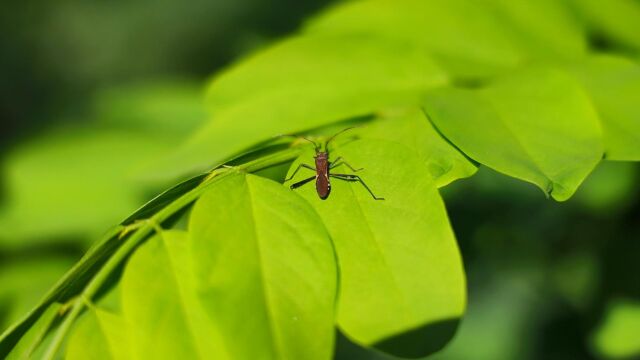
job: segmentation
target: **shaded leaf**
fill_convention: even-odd
[[[633,205],[639,191],[637,184],[640,177],[640,170],[635,163],[627,162],[621,162],[608,161],[601,162],[580,188],[575,196],[578,205],[582,206],[597,214],[608,217],[615,216],[619,216],[620,212],[626,210]]]
[[[352,142],[332,152],[334,157],[341,156],[354,167],[365,167],[359,174],[374,192],[386,200],[375,201],[362,185],[333,179],[331,193],[327,200],[320,200],[316,194],[313,183],[295,190],[304,196],[317,210],[327,227],[335,244],[340,266],[340,290],[338,324],[348,337],[363,345],[373,346],[395,355],[413,357],[424,356],[444,346],[454,333],[457,322],[465,309],[465,279],[459,252],[444,206],[429,172],[422,160],[407,147],[389,141],[361,140]],[[301,157],[297,162],[310,162],[312,157],[311,153]],[[345,166],[334,168],[333,173],[348,172]],[[309,176],[300,172],[293,182]]]
[[[3,262],[0,266],[0,302],[6,302],[9,307],[8,310],[7,322],[10,324],[18,320],[41,300],[46,292],[73,264],[74,259],[70,256],[52,256],[48,257],[40,256],[33,256],[33,257],[16,261],[9,261]],[[0,333],[4,331],[7,324],[1,324]]]
[[[559,201],[567,200],[602,157],[602,137],[597,115],[589,99],[577,83],[560,70],[534,69],[511,76],[479,90],[448,89],[430,93],[426,99],[426,109],[435,124],[447,138],[473,159],[500,172],[535,184]]]
[[[49,328],[52,324],[55,318],[59,315],[59,311],[61,307],[59,304],[51,304],[38,320],[22,337],[10,354],[6,358],[7,360],[28,359],[34,358],[33,355],[36,349],[42,342]]]
[[[637,1],[629,0],[609,0],[605,3],[597,0],[570,0],[571,5],[576,9],[593,32],[602,38],[600,40],[605,42],[605,46],[612,45],[620,45],[636,49],[640,49],[640,37],[637,36],[640,32],[640,22],[637,21],[640,17],[640,5]]]
[[[62,277],[33,309],[26,314],[21,319],[0,335],[0,357],[6,356],[17,343],[20,339],[39,318],[53,302],[65,303],[78,294],[114,251],[122,242],[117,236],[122,228],[115,227],[92,246],[82,258]]]
[[[143,199],[139,189],[132,185],[132,180],[128,176],[130,169],[139,161],[152,157],[165,147],[156,141],[123,132],[84,130],[60,130],[44,139],[34,140],[19,147],[9,155],[4,166],[8,196],[0,214],[0,246],[9,247],[23,246],[27,243],[44,242],[65,236],[84,238],[96,236],[137,208]]]
[[[96,117],[100,123],[112,127],[125,129],[129,131],[144,131],[147,136],[155,136],[175,140],[177,136],[187,136],[208,117],[204,105],[203,84],[185,79],[176,79],[174,80],[155,80],[108,88],[98,93],[94,100]]]
[[[582,62],[568,67],[569,72],[578,79],[591,98],[599,114],[602,124],[606,158],[610,160],[625,160],[640,161],[640,105],[640,65],[625,58],[609,56],[590,57]]]
[[[498,276],[498,280],[494,283],[486,281],[477,290],[469,304],[469,308],[453,341],[444,349],[433,356],[433,360],[454,360],[469,359],[478,360],[519,359],[530,353],[530,344],[535,342],[527,331],[531,325],[528,315],[535,309],[539,309],[539,290],[531,287],[532,280],[511,273],[504,276]]]

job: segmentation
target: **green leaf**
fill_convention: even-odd
[[[141,190],[133,185],[129,173],[136,163],[153,157],[165,147],[154,140],[118,131],[100,131],[85,129],[81,130],[59,130],[43,138],[21,145],[8,155],[4,169],[8,197],[0,212],[0,247],[16,247],[68,236],[84,239],[99,235],[106,229],[123,218],[143,202]]]
[[[5,302],[9,305],[7,323],[13,323],[19,319],[41,300],[46,291],[73,265],[74,258],[70,256],[34,256],[27,258],[23,258],[18,261],[4,260],[0,266],[0,302]],[[7,324],[3,323],[0,326],[0,333],[4,331]]]
[[[609,56],[590,57],[583,62],[568,67],[568,71],[578,79],[590,96],[597,109],[602,123],[605,151],[607,160],[623,160],[640,161],[640,101],[640,65],[625,58]]]
[[[122,242],[117,236],[122,227],[115,227],[91,247],[87,252],[52,288],[36,306],[19,321],[15,323],[8,329],[0,335],[0,357],[6,356],[21,338],[46,310],[53,302],[65,303],[80,292],[89,280],[98,270],[103,265],[105,261]]]
[[[295,190],[307,199],[318,212],[329,230],[335,245],[340,266],[340,290],[338,324],[343,332],[358,343],[375,347],[398,356],[419,357],[440,349],[452,336],[465,307],[465,278],[460,256],[443,204],[431,175],[421,158],[406,147],[390,141],[358,140],[332,151],[334,157],[341,156],[354,167],[365,169],[358,173],[376,195],[386,198],[376,202],[361,184],[332,179],[332,190],[327,200],[319,200],[312,182]],[[312,153],[308,153],[293,164],[313,161]],[[301,170],[292,183],[311,175]],[[334,169],[334,173],[347,172],[347,167],[341,166]]]
[[[420,109],[407,109],[394,113],[390,113],[368,124],[364,130],[359,133],[362,138],[378,139],[392,141],[407,146],[421,158],[428,169],[437,186],[442,188],[455,180],[471,176],[476,172],[477,168],[473,163],[438,134]]]
[[[200,359],[224,357],[214,322],[210,322],[197,297],[197,292],[189,250],[189,239],[186,232],[166,231],[151,239],[137,250],[128,263],[121,284],[121,297],[122,309],[128,328],[128,336],[133,354],[139,358],[161,358],[174,359],[179,358]]]
[[[333,8],[310,22],[305,31],[315,34],[359,34],[406,43],[434,54],[441,64],[454,76],[462,78],[493,75],[507,68],[513,68],[529,58],[576,57],[585,52],[585,38],[563,4],[552,0],[529,2],[520,2],[493,0],[483,2],[463,0],[444,1],[406,0],[397,1],[369,0],[346,2]]]
[[[43,340],[49,328],[52,324],[55,318],[59,315],[59,311],[61,307],[59,304],[51,304],[44,312],[38,320],[22,337],[10,354],[5,358],[8,360],[29,359],[33,358],[33,355],[36,349]]]
[[[479,90],[447,89],[430,93],[426,99],[426,109],[435,124],[447,138],[473,159],[500,172],[535,184],[559,201],[567,200],[575,191],[579,185],[600,160],[603,154],[602,137],[597,115],[589,99],[576,81],[560,70],[537,68],[508,77]]]
[[[123,318],[119,315],[91,305],[88,310],[78,322],[68,342],[65,357],[68,360],[100,359],[110,360],[131,359],[132,357],[129,351],[129,339],[126,329],[126,324]]]
[[[94,100],[96,117],[100,123],[111,127],[124,129],[128,131],[144,131],[147,136],[166,138],[175,141],[177,136],[185,137],[189,134],[206,119],[208,115],[204,107],[203,84],[185,79],[161,80],[147,81],[120,86],[108,88],[98,93]]]
[[[640,303],[627,300],[619,300],[609,304],[607,312],[600,327],[595,332],[593,338],[593,345],[598,352],[606,358],[615,359],[631,358],[640,355],[640,342],[637,337],[640,332]]]
[[[640,49],[640,22],[637,21],[640,17],[640,5],[637,1],[627,0],[609,0],[605,3],[597,0],[571,0],[570,2],[591,29],[591,31],[604,38],[604,41],[608,44],[620,45],[633,48],[637,50]]]
[[[447,83],[447,77],[424,52],[402,44],[364,37],[347,37],[308,36],[291,38],[260,52],[222,73],[212,81],[208,97],[208,105],[213,112],[211,121],[197,132],[188,142],[173,155],[158,165],[157,171],[172,177],[202,171],[260,142],[281,134],[297,132],[357,116],[366,115],[388,106],[399,105],[418,105],[421,92]]]
[[[333,346],[334,329],[333,325],[336,290],[336,273],[334,253],[328,235],[313,209],[297,195],[274,182],[251,175],[238,174],[222,180],[203,195],[196,203],[192,211],[189,228],[199,298],[209,318],[220,328],[226,352],[236,358],[249,359],[255,358],[324,359],[330,358]]]
[[[512,30],[527,59],[556,61],[581,57],[587,53],[587,41],[585,31],[576,19],[570,8],[563,1],[551,0],[523,1],[497,0],[483,0],[487,6],[494,9],[496,18],[505,24],[503,28]]]
[[[328,11],[323,15],[311,21],[305,31],[315,34],[359,34],[406,43],[423,51],[427,50],[435,55],[447,70],[458,76],[476,76],[494,72],[498,69],[515,66],[520,60],[521,55],[517,45],[506,31],[503,31],[496,21],[494,14],[485,6],[476,2],[462,0],[442,1],[406,0],[402,1],[369,0],[369,1],[346,2]],[[473,17],[466,16],[467,13],[474,13]]]
[[[534,286],[536,281],[528,277],[516,273],[511,270],[496,274],[489,279],[483,276],[481,284],[477,287],[455,339],[444,349],[428,359],[439,360],[468,359],[478,360],[519,359],[531,353],[529,343],[536,341],[531,335],[531,311],[539,311],[541,300],[540,289]]]
[[[101,282],[93,283],[96,274],[101,275],[106,278],[102,268],[114,253],[119,257],[123,257],[129,254],[127,250],[144,240],[153,226],[148,225],[140,227],[135,234],[130,235],[133,239],[121,237],[125,229],[121,226],[115,227],[94,244],[78,263],[51,289],[39,304],[35,307],[18,322],[14,324],[0,336],[0,357],[6,356],[30,327],[34,324],[50,304],[54,302],[67,303],[84,291],[89,283],[103,285]],[[229,170],[220,170],[208,175],[208,179],[201,182],[202,178],[198,177],[175,186],[160,195],[141,208],[128,219],[126,224],[134,227],[137,225],[128,222],[133,221],[145,216],[153,215],[151,219],[158,223],[163,223],[179,211],[193,202],[209,187],[229,175]],[[293,160],[299,153],[299,149],[293,147],[282,151],[268,154],[263,157],[238,166],[239,169],[246,171],[258,171],[267,167]],[[122,252],[122,244],[126,245]],[[94,292],[87,296],[93,296]],[[163,206],[161,210],[157,208]]]

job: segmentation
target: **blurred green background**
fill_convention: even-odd
[[[240,56],[296,29],[304,19],[331,3],[327,2],[283,0],[268,2],[255,0],[182,2],[139,0],[124,2],[79,2],[63,0],[55,2],[14,1],[5,4],[0,16],[0,116],[1,122],[0,231],[0,332],[26,312],[82,254],[98,236],[173,182],[146,175],[143,166],[173,149],[208,116],[200,101],[207,77]],[[544,198],[538,189],[483,168],[474,176],[441,189],[461,248],[468,277],[469,311],[454,341],[434,359],[582,359],[615,357],[617,341],[631,343],[640,336],[624,323],[637,313],[640,289],[640,166],[632,163],[603,162],[569,202],[559,203]],[[596,32],[590,45],[601,50],[617,50]]]

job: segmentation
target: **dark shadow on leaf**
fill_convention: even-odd
[[[420,358],[434,353],[442,349],[454,336],[460,322],[459,319],[450,319],[433,323],[380,341],[372,346],[384,352],[405,358]]]
[[[449,319],[429,324],[401,334],[395,335],[386,339],[379,341],[368,348],[362,346],[355,343],[345,336],[342,332],[338,331],[336,338],[336,347],[334,359],[339,360],[387,360],[405,358],[413,359],[426,357],[440,350],[452,339],[455,334],[460,321],[459,319]]]
[[[385,360],[394,359],[394,358],[370,348],[366,348],[353,342],[338,329],[336,332],[336,340],[334,358],[336,360]]]

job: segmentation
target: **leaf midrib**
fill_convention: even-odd
[[[247,194],[247,199],[249,203],[250,213],[253,221],[251,222],[255,240],[257,260],[259,267],[259,275],[261,280],[260,285],[262,295],[265,305],[265,310],[268,327],[271,330],[269,336],[271,348],[274,355],[282,354],[281,350],[282,348],[281,340],[278,335],[275,324],[273,320],[274,315],[271,310],[270,299],[266,285],[266,279],[264,273],[264,262],[257,229],[257,218],[253,198],[253,194],[248,179],[248,175],[243,175],[243,179]]]
[[[397,290],[399,299],[405,312],[405,320],[408,320],[412,318],[414,314],[410,310],[406,297],[400,286],[390,265],[389,262],[385,256],[381,246],[370,225],[370,221],[362,207],[353,187],[353,184],[349,184],[350,190],[357,206],[358,211],[366,224],[367,231],[373,241],[371,241],[375,246],[375,248],[379,254],[389,274],[389,277],[393,285]]]

